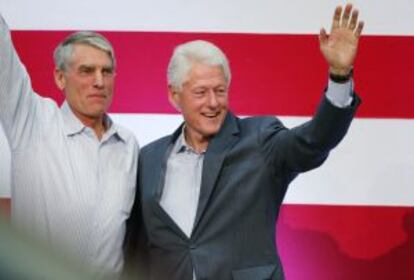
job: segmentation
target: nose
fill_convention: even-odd
[[[102,88],[104,85],[104,79],[103,75],[100,71],[96,71],[95,73],[94,82],[94,86],[98,88]]]
[[[218,102],[217,97],[214,91],[212,90],[210,90],[208,94],[208,106],[211,108],[216,108],[218,106]]]

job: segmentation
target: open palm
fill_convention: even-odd
[[[322,53],[330,67],[330,73],[338,75],[347,75],[351,71],[357,51],[358,43],[363,27],[363,22],[358,22],[358,10],[352,10],[352,4],[347,4],[344,9],[339,5],[335,10],[331,31],[329,35],[326,33],[325,29],[321,29],[320,36],[319,34],[320,48]]]

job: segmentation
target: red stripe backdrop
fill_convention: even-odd
[[[282,260],[286,270],[287,280],[391,280],[414,280],[414,207],[383,207],[353,206],[326,206],[284,205],[279,219],[277,237],[278,244]]]
[[[269,114],[303,116],[307,116],[313,113],[327,79],[327,71],[323,58],[319,52],[317,36],[305,35],[212,34],[202,33],[121,32],[102,32],[113,42],[118,60],[117,95],[111,108],[112,112],[133,113],[175,113],[166,98],[166,67],[173,48],[178,43],[200,38],[212,41],[224,49],[230,60],[233,71],[233,79],[230,96],[231,107],[235,113],[246,115]],[[414,118],[414,112],[410,99],[413,93],[414,81],[411,76],[414,63],[414,37],[366,36],[361,39],[359,56],[355,68],[356,90],[362,94],[364,104],[358,112],[358,117],[383,118]],[[35,90],[41,93],[52,93],[54,98],[61,101],[63,97],[53,84],[52,74],[53,64],[51,55],[53,48],[69,32],[13,31],[13,37],[17,50],[31,73]]]

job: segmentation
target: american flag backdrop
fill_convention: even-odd
[[[230,106],[232,111],[241,116],[256,115],[277,115],[290,127],[309,119],[317,105],[327,81],[327,67],[319,50],[317,35],[321,27],[330,28],[331,19],[335,6],[345,1],[319,0],[310,1],[302,0],[207,0],[153,0],[149,1],[135,0],[102,1],[0,0],[0,11],[10,26],[15,46],[32,79],[33,88],[41,95],[51,97],[61,104],[63,96],[54,85],[52,55],[55,45],[73,30],[98,30],[113,43],[118,61],[115,96],[110,112],[114,119],[135,132],[141,146],[159,137],[171,133],[182,120],[167,101],[166,69],[169,58],[175,45],[193,39],[203,39],[211,41],[223,49],[229,58],[233,76],[230,92]],[[355,66],[355,87],[363,102],[346,138],[331,154],[330,158],[318,169],[301,175],[290,186],[278,223],[277,242],[288,280],[385,279],[414,279],[414,101],[414,2],[407,0],[388,0],[365,1],[352,1],[361,11],[361,17],[366,23]],[[0,130],[0,196],[5,203],[10,195],[10,153],[3,134]]]

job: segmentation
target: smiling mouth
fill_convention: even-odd
[[[201,114],[205,117],[210,118],[215,118],[220,115],[220,112],[215,112],[217,113],[205,113]]]

